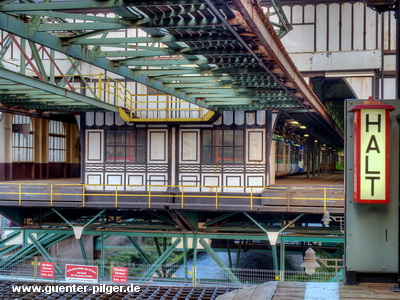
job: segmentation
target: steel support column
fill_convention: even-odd
[[[105,246],[104,248],[105,241],[104,232],[101,232],[101,258],[100,273],[100,277],[104,278],[105,274]]]
[[[192,281],[194,285],[196,281],[196,277],[197,257],[197,250],[198,239],[196,235],[194,235],[193,240],[193,251],[192,274]]]
[[[183,238],[183,252],[184,268],[184,272],[185,282],[189,281],[188,280],[188,264],[187,266],[188,260],[188,244],[187,237],[184,233]]]
[[[285,243],[283,239],[281,237],[280,239],[280,281],[285,281]]]
[[[88,264],[88,260],[86,251],[85,247],[84,242],[81,237],[79,240],[79,242],[82,254],[83,259],[85,264]]]

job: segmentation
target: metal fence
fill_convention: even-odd
[[[112,281],[111,271],[113,267],[124,267],[128,268],[128,279],[127,284],[175,285],[192,286],[229,286],[240,287],[256,285],[271,281],[317,282],[341,281],[341,277],[333,272],[317,272],[312,275],[308,275],[303,271],[293,271],[287,270],[277,272],[273,270],[257,269],[231,268],[227,269],[215,267],[189,266],[185,269],[184,265],[163,265],[156,269],[151,265],[145,264],[125,263],[94,260],[85,261],[80,259],[54,259],[55,267],[55,278],[46,278],[40,277],[40,263],[45,261],[42,257],[34,259],[22,260],[11,266],[3,266],[0,270],[0,280],[9,280],[16,281],[31,280],[53,282],[57,283],[66,281],[65,272],[67,264],[98,266],[98,283],[111,284],[117,284]]]

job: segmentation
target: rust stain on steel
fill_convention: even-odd
[[[339,136],[343,137],[343,135],[337,127],[326,109],[306,82],[287,53],[282,43],[268,20],[264,14],[261,6],[257,3],[244,0],[232,0],[236,8],[248,25],[256,35],[261,44],[267,51],[277,65],[277,67],[283,71],[290,82],[295,86],[298,91],[315,111],[325,119],[336,132]],[[237,16],[236,19],[241,20]]]

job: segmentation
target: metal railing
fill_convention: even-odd
[[[323,207],[324,211],[331,207],[344,207],[343,188],[312,187],[259,187],[237,186],[205,186],[183,185],[123,185],[101,184],[76,184],[42,183],[0,182],[0,202],[16,202],[20,206],[27,202],[34,201],[41,201],[50,206],[71,202],[83,207],[87,206],[88,202],[95,203],[95,198],[101,198],[101,204],[116,208],[123,207],[128,199],[131,204],[136,203],[146,208],[153,208],[157,205],[170,203],[179,208],[184,209],[193,204],[205,201],[209,204],[212,203],[213,208],[217,210],[222,206],[238,204],[246,207],[246,209],[253,210],[257,206],[284,206],[288,207],[305,206]]]
[[[165,264],[156,269],[153,274],[148,273],[152,266],[148,264],[125,263],[96,260],[68,259],[54,258],[55,268],[55,278],[40,278],[40,263],[45,261],[43,257],[37,257],[22,261],[10,267],[0,268],[0,280],[8,280],[17,281],[28,280],[53,282],[58,283],[66,281],[65,274],[66,264],[98,266],[98,283],[113,284],[111,274],[113,266],[118,267],[124,267],[128,268],[128,273],[127,284],[175,285],[196,286],[231,286],[240,287],[256,285],[271,281],[314,282],[325,282],[340,281],[334,272],[316,272],[312,275],[308,275],[303,271],[281,270],[278,276],[275,270],[261,269],[231,268],[210,267],[199,265],[195,267],[191,265],[187,266],[186,271],[184,265],[171,265]],[[226,273],[231,272],[239,281],[233,282]]]
[[[72,78],[70,82],[74,91],[83,91],[84,94],[113,105],[122,107],[128,110],[127,116],[130,120],[147,119],[194,118],[202,119],[207,114],[208,110],[175,97],[168,94],[153,94],[133,93],[121,82],[100,72],[99,74],[91,74],[79,76],[79,86],[74,82],[75,76],[64,76],[67,78]],[[85,86],[80,86],[83,79]]]

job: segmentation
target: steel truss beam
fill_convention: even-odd
[[[92,1],[7,4],[0,7],[0,23],[1,27],[15,34],[75,58],[95,65],[103,69],[149,86],[188,101],[214,110],[239,109],[262,109],[269,106],[267,97],[263,101],[257,93],[250,96],[243,92],[243,97],[236,97],[230,102],[217,101],[211,96],[198,94],[189,96],[186,91],[178,86],[167,86],[156,76],[198,74],[205,72],[214,76],[220,73],[225,77],[230,89],[235,89],[233,76],[237,73],[244,74],[248,68],[257,68],[277,83],[276,87],[288,95],[288,101],[297,102],[297,96],[285,87],[282,80],[273,73],[276,68],[263,68],[265,63],[273,65],[277,63],[253,40],[255,35],[247,24],[228,5],[213,1],[155,1],[150,7],[146,1],[116,1]],[[150,37],[106,38],[98,38],[99,34],[126,28],[140,28],[148,33]],[[86,15],[93,10],[113,10],[120,18],[101,17]],[[20,15],[29,18],[43,17],[32,32],[33,26],[11,17],[11,15]],[[105,46],[123,49],[103,52],[98,48],[96,52],[85,47],[87,45]],[[159,55],[169,57],[181,56],[173,63],[162,65],[164,59],[160,59]],[[71,36],[57,37],[50,32],[59,32],[72,31]],[[88,21],[71,23],[56,21],[68,19]],[[285,21],[282,11],[276,8],[282,23]],[[164,67],[164,69],[138,69],[150,66]],[[162,43],[168,47],[154,47],[154,43]],[[287,24],[280,24],[280,28],[290,29]],[[132,4],[133,9],[126,9],[128,3]],[[246,83],[242,82],[243,89],[248,89]],[[49,23],[45,17],[51,18],[54,22]],[[152,58],[146,65],[145,57]],[[278,70],[276,74],[286,76]],[[135,69],[128,68],[131,64]],[[203,101],[196,101],[200,97]]]

